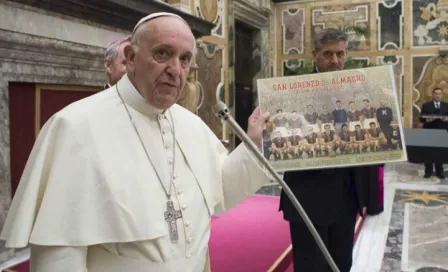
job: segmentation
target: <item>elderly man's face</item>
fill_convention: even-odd
[[[166,109],[173,105],[181,96],[186,82],[194,52],[194,37],[189,27],[183,22],[176,18],[167,16],[154,19],[145,25],[140,38],[139,49],[135,53],[129,46],[129,52],[125,52],[128,62],[128,74],[133,78],[133,82],[138,90],[150,104],[159,109]]]
[[[122,77],[126,72],[126,59],[124,54],[124,50],[125,46],[129,44],[129,42],[125,42],[119,46],[118,51],[117,57],[113,60],[105,60],[104,64],[105,70],[107,74],[109,82],[108,83],[112,86],[116,84]]]
[[[317,68],[319,72],[323,72],[338,71],[343,69],[345,64],[346,56],[346,49],[345,42],[341,41],[342,42],[328,42],[323,44],[322,48],[313,51],[313,58]]]

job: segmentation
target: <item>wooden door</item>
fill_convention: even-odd
[[[94,87],[63,85],[47,85],[28,83],[9,82],[9,89],[10,128],[10,151],[11,179],[12,197],[14,195],[20,180],[23,171],[37,136],[41,128],[52,115],[66,106],[76,101],[89,96],[101,90],[101,88]]]

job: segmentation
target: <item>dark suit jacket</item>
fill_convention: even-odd
[[[352,201],[356,202],[359,213],[362,214],[362,210],[369,200],[374,201],[378,203],[374,197],[369,197],[372,193],[369,186],[372,182],[378,184],[378,166],[364,166],[357,167],[330,169],[287,172],[284,175],[284,180],[301,204],[313,223],[321,226],[328,225],[335,221],[340,212],[345,206],[348,198]],[[280,209],[284,213],[284,220],[300,222],[301,218],[287,195],[282,190],[280,202]]]
[[[433,101],[423,103],[420,115],[429,115],[434,114],[448,116],[448,103],[441,101],[440,104],[440,109],[439,111],[436,109]],[[427,120],[423,118],[420,118],[420,122],[424,123],[424,128],[433,129],[448,129],[448,122],[443,122],[442,120],[438,119],[435,120],[431,122],[427,122]]]

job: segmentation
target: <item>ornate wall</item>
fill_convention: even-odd
[[[408,127],[417,126],[417,119],[421,104],[428,101],[431,88],[437,85],[444,88],[446,94],[448,90],[447,58],[438,57],[440,46],[448,44],[448,0],[424,0],[420,1],[400,0],[339,0],[335,1],[296,1],[277,4],[275,15],[276,19],[275,32],[276,41],[273,46],[275,54],[275,76],[288,75],[289,71],[310,60],[312,47],[311,42],[315,34],[325,27],[332,27],[341,29],[349,35],[349,57],[356,59],[360,59],[380,65],[391,64],[394,68],[398,99],[402,107],[403,121],[404,126]]]
[[[78,85],[85,86],[103,86],[106,80],[103,68],[103,58],[104,50],[101,45],[108,44],[112,39],[127,34],[118,30],[108,29],[94,24],[88,25],[78,21],[71,21],[48,13],[44,11],[23,6],[19,4],[1,1],[0,6],[2,13],[0,20],[0,42],[2,46],[0,53],[0,113],[0,228],[2,228],[10,205],[11,199],[10,113],[9,86],[10,82]],[[3,248],[4,242],[0,240],[0,264],[16,255],[15,250]],[[85,32],[93,33],[94,39],[85,39]],[[39,28],[40,25],[48,25],[48,29]],[[24,23],[34,21],[34,24]]]
[[[229,5],[233,0],[168,0],[167,2],[172,6],[190,14],[206,20],[216,25],[212,32],[212,36],[207,36],[197,40],[198,55],[196,61],[195,77],[197,85],[195,87],[199,89],[198,96],[198,103],[196,112],[209,126],[219,138],[224,138],[225,132],[221,124],[220,120],[215,117],[212,111],[212,107],[217,103],[217,96],[228,104],[229,100],[229,46],[228,42],[229,32]]]
[[[271,0],[253,0],[249,1],[243,0],[167,0],[169,4],[184,11],[216,24],[211,36],[203,37],[197,40],[198,54],[196,62],[198,67],[197,77],[202,90],[200,107],[198,109],[198,115],[204,120],[220,139],[229,140],[232,148],[233,136],[231,131],[221,124],[220,120],[213,115],[212,109],[218,98],[225,102],[234,113],[235,86],[234,82],[235,46],[235,18],[257,29],[253,44],[253,58],[256,70],[254,81],[258,78],[271,75],[270,62],[270,45],[269,41],[270,33],[270,20]]]

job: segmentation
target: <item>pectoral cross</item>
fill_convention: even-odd
[[[183,218],[180,210],[175,210],[173,201],[169,200],[167,202],[167,210],[164,212],[165,220],[168,224],[170,238],[173,243],[178,241],[179,238],[177,226],[177,219]]]

